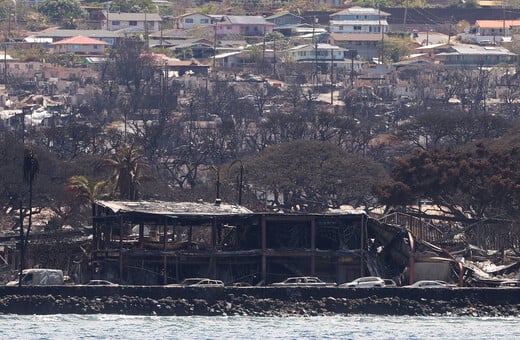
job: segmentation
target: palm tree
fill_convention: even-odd
[[[113,168],[112,182],[115,193],[118,197],[123,199],[134,200],[138,199],[138,189],[140,185],[141,171],[147,167],[146,163],[145,163],[142,149],[133,147],[134,146],[122,145],[111,158],[105,158],[106,163]]]
[[[91,179],[86,176],[75,176],[68,178],[66,187],[65,188],[68,192],[72,193],[75,198],[83,204],[92,204],[98,199],[105,198],[109,195],[106,191],[108,185],[108,181],[95,181]]]
[[[29,200],[28,204],[29,216],[29,222],[28,227],[26,233],[24,233],[23,224],[23,217],[21,217],[20,230],[20,248],[21,253],[20,270],[20,279],[19,284],[21,287],[21,279],[24,267],[25,267],[25,255],[28,244],[29,235],[31,230],[32,224],[32,209],[33,183],[36,178],[39,171],[39,164],[38,160],[35,156],[33,150],[30,148],[24,148],[23,169],[23,179],[24,183],[28,184],[29,188]]]

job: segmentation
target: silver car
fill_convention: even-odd
[[[341,288],[380,288],[385,287],[385,283],[383,279],[379,277],[374,276],[371,276],[367,277],[361,277],[350,282],[341,284],[338,286]]]
[[[306,277],[291,277],[281,282],[273,283],[272,282],[271,286],[284,287],[316,287],[335,286],[335,283],[327,283],[323,281],[316,277],[310,277],[304,276]]]

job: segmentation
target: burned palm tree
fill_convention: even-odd
[[[20,274],[20,278],[22,277],[22,273],[25,266],[25,257],[26,251],[28,244],[29,237],[32,226],[32,210],[33,188],[33,184],[36,178],[39,171],[39,162],[31,148],[24,148],[23,169],[23,180],[28,186],[28,195],[29,193],[28,202],[28,216],[29,218],[27,230],[28,231],[24,232],[22,211],[21,213],[20,234],[20,247],[21,253]],[[19,284],[21,287],[21,279]]]

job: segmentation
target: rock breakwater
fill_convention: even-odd
[[[43,295],[32,295],[18,294],[4,295],[0,297],[0,313],[25,314],[59,314],[63,313],[86,314],[100,313],[136,315],[174,315],[178,316],[201,315],[209,316],[213,315],[282,316],[302,316],[367,314],[384,315],[439,316],[451,315],[456,316],[520,316],[520,303],[494,305],[486,304],[471,298],[443,300],[432,298],[409,299],[401,297],[379,297],[375,295],[356,298],[326,296],[315,298],[263,298],[245,293],[241,293],[222,294],[217,298],[183,297],[164,296],[159,298],[132,295],[86,296],[69,296],[49,294]]]

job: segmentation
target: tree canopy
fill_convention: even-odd
[[[435,204],[439,205],[450,215],[459,219],[508,218],[518,215],[520,204],[520,149],[516,147],[496,149],[487,148],[483,143],[477,143],[474,147],[457,150],[446,150],[418,151],[408,158],[399,160],[392,174],[392,181],[383,185],[380,195],[380,200],[390,205],[400,205],[413,204],[420,199],[430,199]]]
[[[158,11],[157,7],[152,0],[115,0],[111,2],[110,9],[111,12],[138,13],[155,13]]]
[[[330,207],[338,207],[344,204],[350,204],[356,206],[364,205],[373,200],[372,188],[381,180],[385,178],[385,172],[379,164],[354,154],[349,153],[329,143],[323,142],[298,140],[282,144],[270,146],[256,156],[246,161],[245,168],[250,179],[249,183],[254,190],[259,191],[263,190],[273,195],[271,205],[287,210],[321,211]]]
[[[70,28],[74,27],[74,20],[79,18],[85,14],[78,0],[45,0],[39,5],[38,10],[41,13],[46,16],[54,23],[62,24],[67,27]]]

